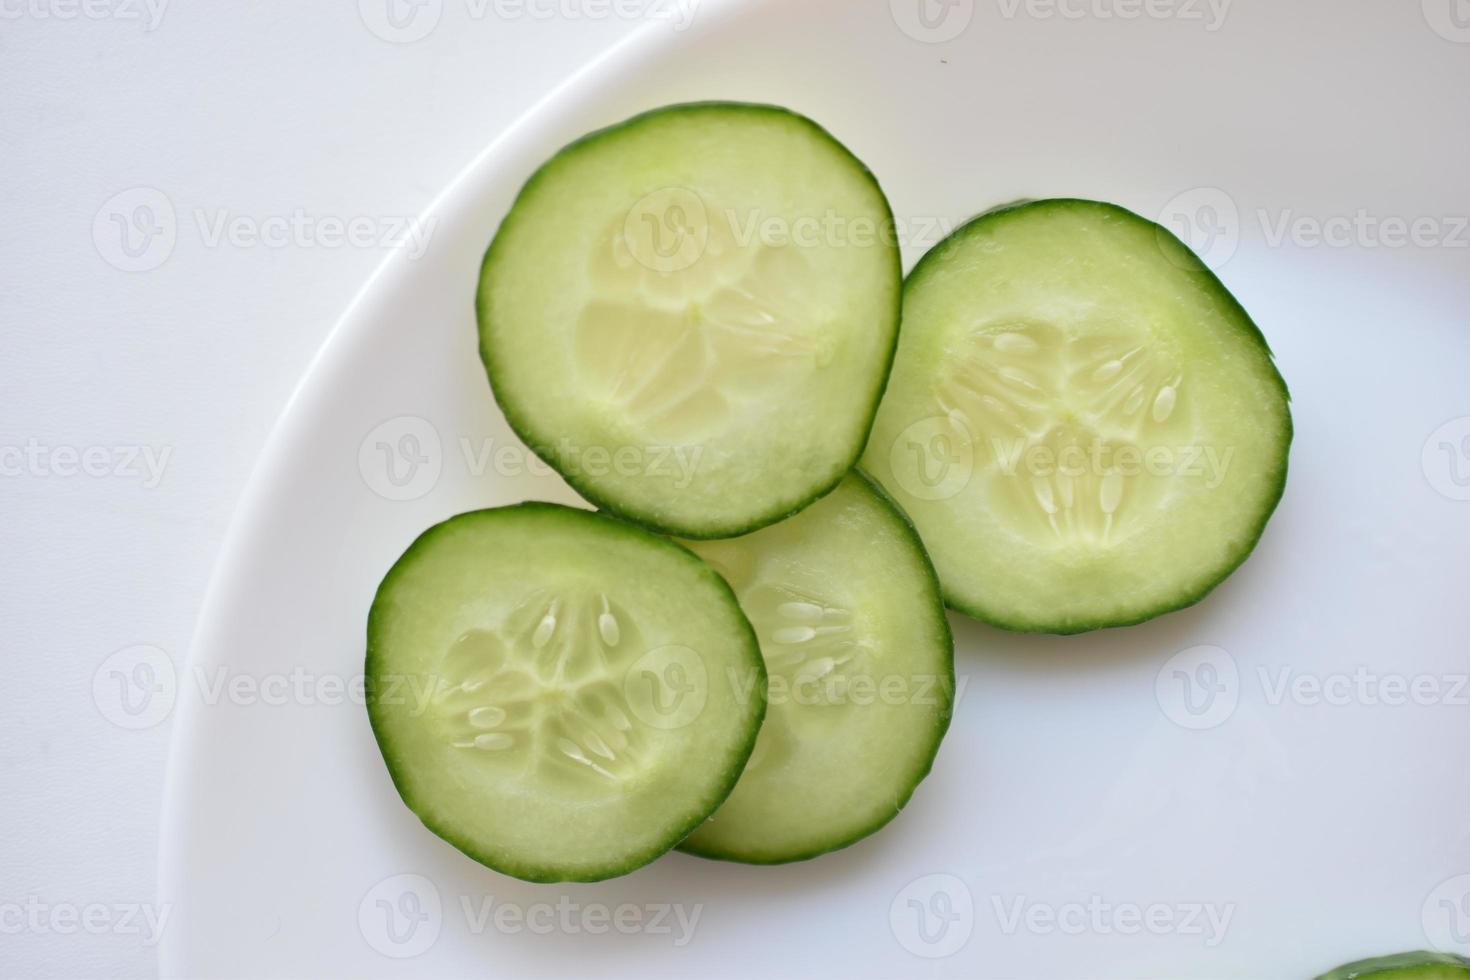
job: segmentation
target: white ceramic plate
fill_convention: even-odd
[[[1470,11],[1463,0],[1411,2],[1112,0],[808,0],[703,6],[686,33],[655,23],[570,82],[492,146],[438,202],[429,253],[390,260],[343,319],[294,399],[247,493],[207,602],[182,692],[163,839],[162,899],[176,906],[161,961],[178,976],[607,976],[1300,977],[1361,955],[1432,945],[1470,947],[1470,722],[1465,591],[1470,579],[1470,237],[1462,217],[1470,212]],[[471,300],[481,253],[522,180],[554,149],[585,131],[659,104],[705,97],[780,102],[820,119],[876,171],[905,225],[910,264],[945,226],[1012,198],[1066,195],[1112,199],[1187,232],[1266,331],[1293,392],[1297,435],[1287,493],[1254,558],[1198,607],[1134,628],[1064,639],[1007,634],[955,617],[962,700],[935,769],[900,820],[860,845],[801,865],[754,869],[673,854],[626,878],[593,885],[535,887],[478,867],[424,830],[395,796],[350,683],[362,667],[365,615],[379,577],[420,529],[458,511],[530,498],[573,499],[556,479],[513,471],[524,458],[495,408],[476,357]]]

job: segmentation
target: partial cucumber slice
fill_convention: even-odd
[[[399,794],[428,828],[477,861],[529,881],[597,880],[628,872],[670,849],[728,795],[749,755],[765,709],[765,675],[754,634],[726,583],[694,555],[671,541],[593,513],[547,504],[524,504],[457,516],[426,531],[393,566],[380,587],[369,616],[366,674],[370,687],[369,716]]]
[[[792,519],[738,539],[692,545],[731,582],[757,631],[771,681],[770,708],[754,752],[734,792],[722,807],[681,845],[681,849],[705,856],[756,863],[776,863],[812,857],[847,845],[879,829],[896,815],[928,772],[949,721],[954,687],[951,637],[933,570],[911,525],[877,487],[855,472],[837,490]]]
[[[1214,275],[1168,231],[1117,206],[1082,200],[1047,200],[991,211],[964,226],[925,256],[906,281],[900,351],[862,464],[908,511],[928,547],[952,607],[1011,630],[1069,633],[1139,622],[1198,601],[1249,555],[1283,492],[1292,427],[1286,389],[1260,331]]]
[[[1360,978],[1376,980],[1465,980],[1470,977],[1470,960],[1456,955],[1419,951],[1363,960],[1345,965],[1321,976],[1316,980],[1356,980]]]
[[[889,206],[872,174],[815,122],[778,107],[708,102],[660,109],[583,138],[554,156],[527,182],[486,253],[477,300],[481,353],[497,400],[519,437],[598,507],[655,529],[695,539],[739,535],[792,514],[835,486],[860,455],[891,362],[897,328],[901,271]]]

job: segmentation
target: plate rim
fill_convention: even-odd
[[[235,504],[210,573],[187,649],[174,665],[181,675],[211,662],[212,629],[241,587],[238,577],[254,532],[269,512],[270,489],[280,483],[279,476],[310,411],[312,392],[321,387],[317,382],[357,344],[363,342],[378,297],[391,291],[410,267],[410,256],[397,249],[376,266],[322,339],[274,421]],[[764,6],[771,0],[700,0],[700,15],[687,31],[675,32],[656,19],[638,26],[593,56],[527,108],[478,152],[417,215],[421,223],[466,211],[486,187],[505,177],[502,162],[549,140],[561,122],[576,111],[584,94],[595,86],[618,83],[631,77],[644,62],[690,37],[712,33],[735,15]],[[179,697],[171,720],[161,799],[154,893],[161,903],[175,905],[187,892],[187,865],[180,847],[191,819],[187,806],[189,774],[194,768],[197,749],[189,734],[199,726],[202,709],[195,698]],[[182,934],[177,929],[163,933],[157,945],[159,977],[181,976]]]

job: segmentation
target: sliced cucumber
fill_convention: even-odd
[[[849,844],[883,826],[899,812],[929,769],[949,720],[954,688],[951,637],[933,570],[911,525],[877,487],[855,472],[831,494],[790,520],[737,539],[691,545],[731,582],[756,629],[771,681],[770,707],[754,752],[730,799],[680,846],[699,855],[756,863],[802,860]]]
[[[1016,630],[1067,633],[1139,622],[1198,601],[1249,555],[1283,492],[1292,428],[1287,391],[1260,331],[1214,275],[1168,231],[1117,206],[1082,200],[1047,200],[995,210],[968,223],[925,256],[906,281],[900,351],[862,464],[912,516],[934,560],[949,604],[978,618]]]
[[[834,487],[860,456],[891,361],[897,332],[900,269],[891,213],[876,180],[856,158],[815,122],[781,108],[734,103],[669,106],[585,137],[558,153],[523,188],[485,255],[477,301],[481,353],[497,400],[518,435],[590,502],[642,525],[693,539],[742,534],[793,513]]]
[[[1360,978],[1376,980],[1465,980],[1470,977],[1470,959],[1448,954],[1420,951],[1362,960],[1345,965],[1321,976],[1317,980],[1356,980]]]
[[[672,542],[604,516],[548,504],[525,504],[457,516],[426,531],[393,566],[380,587],[369,616],[366,672],[371,723],[400,796],[428,828],[473,858],[497,870],[531,881],[597,880],[628,872],[671,848],[727,797],[750,753],[765,707],[765,677],[756,639],[727,584],[694,555]]]

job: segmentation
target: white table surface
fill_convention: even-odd
[[[424,207],[489,140],[572,70],[637,25],[638,19],[580,16],[573,7],[424,0],[402,38],[439,19],[422,39],[400,44],[375,35],[386,0],[338,3],[161,1],[125,0],[4,0],[0,7],[0,466],[0,646],[8,682],[0,722],[0,976],[149,976],[156,970],[147,919],[136,907],[153,901],[159,812],[171,717],[137,729],[115,724],[153,721],[120,714],[107,659],[119,650],[145,644],[184,664],[198,607],[235,502],[275,419],[329,328],[387,251],[375,241]],[[174,211],[172,251],[163,238],[129,261],[110,217],[160,199],[135,188],[159,191]],[[358,244],[334,242],[331,220],[361,219]],[[147,272],[116,267],[160,261]]]

